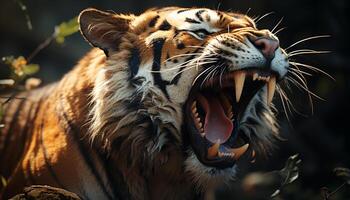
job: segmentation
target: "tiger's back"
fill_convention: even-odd
[[[83,79],[86,73],[82,72],[89,63],[89,59],[92,57],[100,58],[101,53],[96,53],[96,50],[92,50],[80,63],[77,67],[65,76],[61,81],[36,90],[21,93],[17,94],[6,104],[3,122],[5,126],[1,131],[0,140],[0,163],[5,163],[0,166],[0,173],[7,181],[6,187],[2,186],[1,193],[3,198],[6,199],[23,191],[24,187],[32,185],[48,185],[69,190],[78,194],[83,198],[104,199],[113,199],[113,193],[107,184],[107,179],[103,164],[104,160],[100,158],[99,152],[92,149],[88,142],[88,138],[81,136],[87,131],[82,124],[86,123],[86,118],[87,114],[80,112],[83,107],[87,106],[88,95],[90,91],[86,85],[86,81],[77,84],[76,80]],[[76,98],[73,87],[81,89],[83,86],[86,96],[81,97],[70,103],[74,104],[74,108],[68,101]],[[73,115],[79,119],[73,122],[71,119]],[[101,64],[105,58],[101,58]]]
[[[42,104],[48,96],[55,85],[49,85],[49,86],[28,92],[23,92],[16,94],[11,94],[9,99],[4,105],[4,118],[1,120],[5,127],[1,129],[0,140],[0,163],[4,163],[0,167],[0,175],[7,179],[9,179],[15,170],[22,167],[19,162],[24,159],[24,158],[33,143],[32,142],[35,137],[35,129],[37,129],[37,122],[39,114],[42,110]]]
[[[16,163],[21,158],[23,154],[28,148],[29,142],[33,136],[32,133],[35,126],[34,122],[37,117],[40,110],[41,103],[43,102],[43,99],[47,97],[51,89],[55,85],[51,85],[46,87],[31,91],[32,92],[24,92],[12,95],[5,95],[10,97],[10,100],[5,100],[7,101],[4,105],[4,117],[2,121],[5,127],[1,129],[0,150],[0,163],[6,163],[6,165],[2,165],[0,174],[4,176],[9,176]]]

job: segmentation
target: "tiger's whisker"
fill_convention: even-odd
[[[170,57],[167,59],[163,61],[163,63],[167,62],[172,59],[180,57],[191,56],[196,55],[200,55],[203,53],[188,53],[186,54],[180,54]]]
[[[300,115],[304,116],[304,117],[308,116],[304,114],[297,110],[295,106],[294,106],[289,98],[286,93],[281,87],[277,86],[277,89],[279,89],[282,95],[289,104],[293,111]]]
[[[324,51],[320,51],[311,49],[297,49],[299,50],[295,50],[287,53],[289,54],[303,52],[322,52]]]
[[[147,70],[150,72],[155,73],[159,73],[171,71],[184,67],[192,62],[196,62],[196,60],[200,60],[205,62],[208,61],[217,61],[217,59],[215,58],[196,58],[198,59],[194,59],[187,61],[186,61],[180,64],[176,65],[175,66],[168,69],[164,69],[159,71]]]
[[[313,71],[321,73],[325,75],[334,81],[336,81],[331,75],[324,71],[320,69],[313,66],[298,62],[292,62],[291,60],[290,64],[299,66],[304,67]]]
[[[268,13],[267,13],[257,19],[253,19],[253,20],[256,24],[263,19],[268,16],[272,14],[274,14],[274,12],[270,12]]]
[[[190,65],[185,68],[182,70],[178,72],[172,77],[171,81],[173,81],[174,78],[185,71],[187,71],[196,67],[198,66],[195,64],[192,65]],[[199,64],[206,64],[215,63],[213,62],[206,62],[202,63]]]
[[[287,27],[283,27],[279,29],[274,33],[272,34],[276,35],[280,32],[286,29],[287,29]]]
[[[313,115],[313,109],[314,111],[312,97],[313,96],[321,100],[325,100],[323,99],[310,91],[307,87],[303,86],[303,84],[301,84],[297,81],[291,77],[286,77],[286,79],[292,83],[299,89],[305,91],[307,93],[309,101],[311,108],[311,112]]]
[[[285,104],[283,96],[281,94],[280,90],[277,89],[279,96],[281,100],[282,105],[286,118],[289,123],[290,123],[289,115],[288,114]]]
[[[220,82],[220,87],[222,87],[222,78],[223,74],[227,68],[227,66],[226,66],[222,68],[220,74],[219,78]]]
[[[211,67],[208,67],[208,68],[202,71],[194,80],[192,84],[192,87],[202,75],[211,69]]]
[[[302,39],[296,42],[284,49],[284,50],[288,51],[287,50],[299,44],[310,40],[322,38],[328,38],[332,36],[329,35],[320,35],[316,36],[313,36]]]
[[[308,51],[304,52],[300,52],[289,54],[288,55],[289,58],[299,55],[314,54],[322,54],[331,53],[331,51],[319,51],[311,52]]]
[[[216,65],[218,66],[213,66],[212,65],[211,70],[206,76],[203,80],[201,84],[201,87],[203,87],[203,85],[207,80],[212,79],[213,75],[215,72],[215,70],[220,66]]]
[[[280,25],[284,18],[283,16],[277,23],[274,27],[270,32],[272,32],[273,33],[276,28]]]
[[[292,68],[289,68],[288,71],[291,70],[295,72],[303,74],[309,76],[313,76],[313,75],[304,71]]]

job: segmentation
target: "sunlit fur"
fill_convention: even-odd
[[[192,150],[182,129],[184,112],[183,108],[192,87],[203,75],[207,81],[212,76],[252,67],[264,67],[264,56],[249,42],[248,37],[270,37],[278,40],[276,36],[267,30],[258,30],[253,20],[245,15],[199,8],[188,9],[171,7],[149,10],[139,16],[111,14],[92,9],[84,10],[80,16],[81,33],[90,44],[103,50],[94,49],[83,58],[76,67],[57,83],[39,101],[39,117],[34,116],[25,122],[34,124],[26,145],[33,147],[22,154],[14,163],[20,163],[18,168],[4,175],[11,178],[4,194],[11,195],[32,182],[26,181],[30,176],[35,184],[44,184],[59,186],[57,179],[67,189],[91,199],[106,199],[120,195],[114,189],[124,183],[127,191],[125,195],[134,199],[151,199],[155,197],[162,199],[192,199],[195,195],[203,196],[208,187],[217,187],[235,180],[237,166],[225,169],[218,169],[206,166],[198,160]],[[269,153],[277,136],[277,125],[271,108],[266,102],[266,89],[264,88],[257,93],[248,106],[240,122],[240,130],[250,136],[252,146],[260,156]],[[271,64],[271,69],[275,71],[281,79],[286,75],[289,65],[286,53],[279,47]],[[214,54],[232,61],[228,66],[217,66]],[[48,152],[36,152],[35,147],[40,144],[35,138],[44,133],[40,148],[48,148]],[[196,33],[192,33],[196,29],[204,29],[211,33],[202,38]],[[90,159],[96,169],[90,170],[92,164],[86,165],[86,157]],[[51,116],[44,123],[40,118],[46,118],[44,114]],[[203,69],[204,64],[213,64],[209,68]],[[70,138],[73,133],[79,135],[74,139]],[[70,174],[69,178],[58,172]],[[224,54],[221,50],[228,51],[232,54]],[[24,131],[24,124],[17,131]],[[49,178],[53,172],[57,178]],[[4,122],[11,123],[10,117]],[[120,179],[117,185],[115,179]],[[37,93],[33,91],[28,95]],[[83,151],[87,152],[81,157]]]

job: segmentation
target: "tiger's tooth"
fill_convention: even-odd
[[[220,157],[224,156],[224,153],[220,152],[218,152],[218,156]]]
[[[255,72],[253,75],[253,81],[254,81],[258,78],[258,74]]]
[[[197,109],[196,108],[192,108],[192,113],[193,113],[196,118],[197,116],[196,117],[197,112]]]
[[[256,154],[255,150],[252,150],[252,156],[251,154],[252,158],[255,158]]]
[[[201,129],[202,127],[202,122],[201,124],[200,119],[198,116],[195,121],[195,125],[197,129]]]
[[[236,102],[239,102],[242,92],[243,88],[246,75],[245,73],[246,72],[240,71],[233,73],[233,76],[235,83]]]
[[[248,142],[247,144],[244,145],[238,148],[234,148],[230,150],[232,154],[233,152],[234,154],[234,158],[237,160],[246,152],[249,146]]]
[[[232,119],[233,115],[233,113],[231,112],[229,112],[228,117],[230,119]]]
[[[204,129],[201,129],[201,131],[200,135],[203,137],[205,137],[205,134]]]
[[[256,161],[255,157],[256,155],[255,149],[254,151],[253,149],[251,155],[252,161],[251,159],[250,163],[255,163]]]
[[[192,105],[192,109],[196,108],[196,103],[198,102],[194,101]]]
[[[218,140],[215,144],[208,149],[208,158],[212,158],[217,156],[219,151],[220,144],[220,140]]]
[[[267,85],[267,103],[270,104],[271,104],[275,91],[276,85],[276,77],[274,76],[272,76],[268,82]]]
[[[235,157],[235,155],[232,151],[231,153],[230,151],[229,156],[234,159]]]

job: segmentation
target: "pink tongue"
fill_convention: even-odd
[[[233,124],[229,118],[227,118],[221,103],[218,97],[212,96],[207,95],[207,96],[198,95],[198,99],[206,114],[205,115],[204,131],[207,139],[213,143],[216,143],[219,139],[221,144],[227,141],[231,135],[233,128]]]

